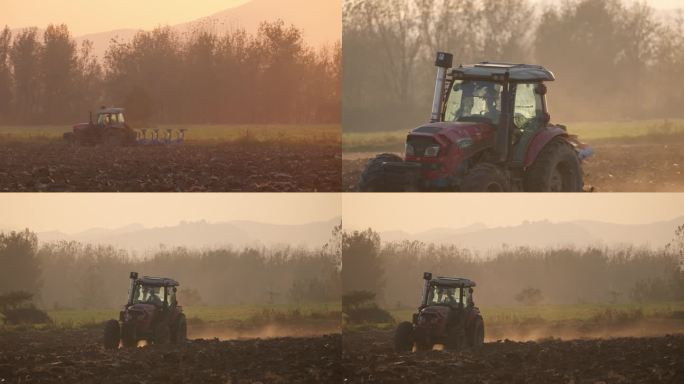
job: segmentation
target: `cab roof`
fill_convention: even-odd
[[[173,279],[167,278],[157,277],[145,276],[137,280],[143,285],[150,286],[179,286],[179,283]]]
[[[106,107],[98,110],[98,114],[116,114],[124,112],[124,108],[114,107]]]
[[[475,287],[476,283],[469,279],[464,278],[444,277],[436,277],[431,280],[430,283],[432,285],[442,286],[456,288],[464,288]]]
[[[452,70],[452,76],[461,79],[493,79],[496,75],[501,76],[508,72],[510,81],[518,82],[527,81],[554,81],[555,77],[552,72],[539,65],[486,62],[468,65],[462,65]]]

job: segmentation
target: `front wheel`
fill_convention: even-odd
[[[525,191],[536,192],[581,192],[583,189],[583,176],[580,161],[574,149],[566,140],[561,137],[557,137],[551,141],[545,146],[536,159],[526,172],[524,181]]]
[[[132,348],[137,347],[137,341],[138,343],[135,324],[131,322],[124,322],[121,327],[121,335],[122,345],[127,348]]]
[[[413,348],[413,324],[409,322],[403,322],[398,325],[395,334],[394,342],[395,352],[410,352]]]
[[[393,154],[383,153],[368,161],[368,162],[360,178],[358,185],[358,192],[391,192],[392,186],[388,186],[384,176],[383,165],[388,162],[400,162],[404,161],[401,157]]]
[[[121,336],[120,333],[121,332],[119,322],[116,320],[110,320],[105,323],[104,336],[104,342],[103,342],[105,349],[114,349],[118,348]]]
[[[494,164],[486,163],[479,163],[469,170],[469,171],[461,183],[460,190],[464,192],[506,192],[510,191],[510,184],[508,178],[502,169]]]

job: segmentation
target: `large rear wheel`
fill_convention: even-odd
[[[175,344],[180,344],[184,343],[187,339],[187,323],[186,318],[184,314],[179,314],[173,328],[171,330],[171,342]]]
[[[534,162],[528,169],[525,174],[524,185],[526,191],[535,192],[581,192],[583,189],[583,176],[579,158],[571,145],[561,137],[557,137],[547,144]]]
[[[473,348],[477,348],[481,347],[484,343],[484,333],[485,335],[484,322],[482,317],[478,316],[475,321],[470,333],[469,338],[469,346]]]
[[[104,334],[104,340],[103,344],[105,349],[114,349],[118,348],[120,340],[120,326],[118,320],[110,320],[105,323]]]
[[[394,342],[395,352],[408,352],[412,351],[413,347],[413,327],[412,323],[408,322],[403,322],[398,325],[395,333]]]

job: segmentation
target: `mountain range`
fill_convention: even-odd
[[[233,221],[210,223],[205,221],[191,222],[182,222],[176,225],[161,227],[147,228],[140,224],[132,224],[115,229],[95,228],[72,234],[56,231],[38,232],[38,239],[43,243],[64,240],[95,244],[105,244],[137,252],[154,251],[161,245],[168,247],[181,246],[192,248],[208,248],[225,246],[240,247],[262,245],[266,246],[277,245],[302,246],[309,248],[317,248],[325,244],[329,239],[334,226],[340,224],[340,217],[324,221],[296,225],[282,225],[248,221]]]
[[[616,246],[621,245],[644,246],[655,248],[663,247],[671,241],[677,226],[684,224],[684,216],[672,220],[662,221],[646,224],[635,224],[631,225],[610,223],[597,221],[579,221],[557,222],[544,221],[524,222],[518,225],[487,228],[484,224],[475,224],[460,228],[436,228],[416,233],[409,233],[402,231],[390,231],[380,232],[381,239],[386,242],[403,240],[420,241],[425,243],[452,244],[465,248],[481,251],[485,251],[499,248],[504,245],[517,246],[546,247],[572,245],[577,247],[594,246]]]

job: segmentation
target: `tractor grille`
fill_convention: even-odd
[[[414,151],[414,155],[418,157],[423,157],[425,153],[426,148],[438,145],[438,144],[433,138],[421,136],[415,136],[409,135],[407,139],[407,144],[411,145]]]

